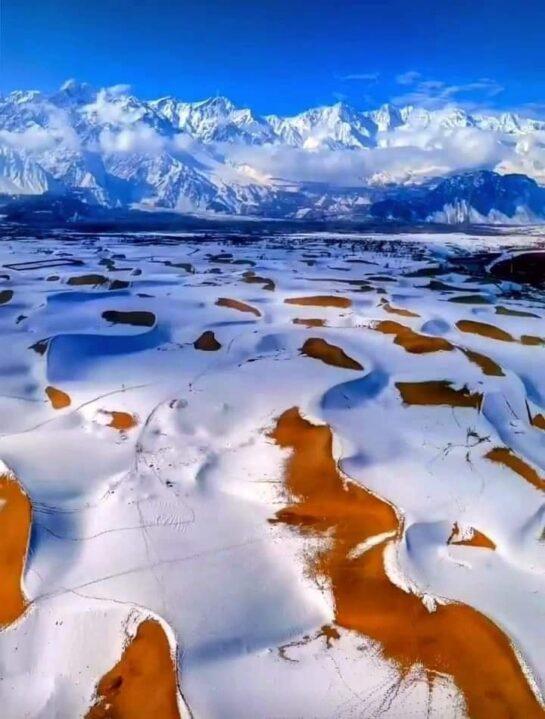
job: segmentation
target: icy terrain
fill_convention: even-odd
[[[0,700],[2,719],[25,719],[176,716],[209,719],[387,718],[542,717],[545,688],[545,298],[538,274],[504,258],[544,247],[539,234],[472,237],[461,235],[273,235],[250,241],[240,235],[59,234],[5,239],[1,246],[0,458],[5,465],[0,483]],[[143,689],[131,669],[148,656],[147,641],[159,658]],[[544,266],[536,254],[531,267]]]

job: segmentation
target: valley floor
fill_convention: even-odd
[[[249,241],[242,235],[56,234],[5,239],[0,245],[0,460],[0,704],[3,719],[147,718],[244,719],[388,719],[545,717],[545,296],[543,289],[507,279],[490,269],[508,253],[544,247],[537,231],[533,235],[271,235]]]

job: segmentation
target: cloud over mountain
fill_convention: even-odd
[[[33,194],[50,190],[77,192],[85,201],[113,206],[131,204],[174,208],[186,211],[286,215],[308,210],[317,200],[343,212],[354,204],[370,202],[384,186],[420,183],[457,172],[483,168],[509,172],[521,171],[539,180],[545,179],[545,121],[513,114],[473,113],[456,105],[453,99],[478,90],[492,95],[502,90],[495,82],[483,79],[464,85],[451,85],[423,78],[417,71],[408,71],[396,79],[406,99],[418,100],[418,104],[385,105],[376,110],[361,112],[344,103],[311,109],[294,116],[261,116],[220,96],[189,104],[170,96],[147,102],[133,95],[124,84],[98,90],[70,80],[55,93],[15,92],[0,100],[0,143],[4,159],[0,172],[0,190]],[[373,81],[375,73],[363,73],[345,78]]]

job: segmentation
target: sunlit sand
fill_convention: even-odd
[[[505,267],[492,274],[490,260],[540,243],[539,235],[381,235],[257,232],[250,234],[96,233],[7,238],[0,248],[3,351],[0,360],[0,709],[1,718],[194,719],[340,719],[351,716],[373,719],[532,719],[545,716],[545,646],[542,629],[545,601],[545,376],[543,372],[545,301],[529,260],[514,263],[523,280],[504,279]]]

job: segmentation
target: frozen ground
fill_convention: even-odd
[[[32,506],[31,539],[22,581],[27,610],[0,631],[0,704],[3,719],[83,718],[95,700],[96,684],[118,661],[127,640],[145,618],[156,618],[165,630],[178,671],[180,716],[213,719],[451,718],[473,716],[539,717],[545,690],[545,298],[543,289],[491,277],[486,268],[509,252],[542,246],[540,235],[488,237],[444,236],[273,236],[249,242],[243,238],[103,235],[63,235],[5,240],[0,245],[0,458],[28,495]],[[475,682],[462,685],[446,654],[429,664],[430,650],[417,640],[411,661],[382,641],[383,623],[371,637],[341,616],[336,578],[315,559],[331,556],[347,522],[338,514],[325,527],[322,514],[299,524],[283,518],[282,510],[301,500],[285,482],[293,450],[274,439],[279,417],[296,407],[308,426],[329,426],[344,490],[353,483],[395,509],[398,524],[386,533],[357,536],[341,562],[344,568],[378,547],[388,585],[438,614],[454,602],[471,609],[487,633],[499,630],[484,661],[491,676],[501,657],[529,692],[525,701],[487,715],[488,697],[478,697],[479,667],[472,652],[471,624],[462,624],[457,634]],[[357,607],[376,591],[371,581],[348,592]],[[410,614],[391,618],[402,634],[419,637]],[[498,673],[498,693],[505,689],[504,675]]]

